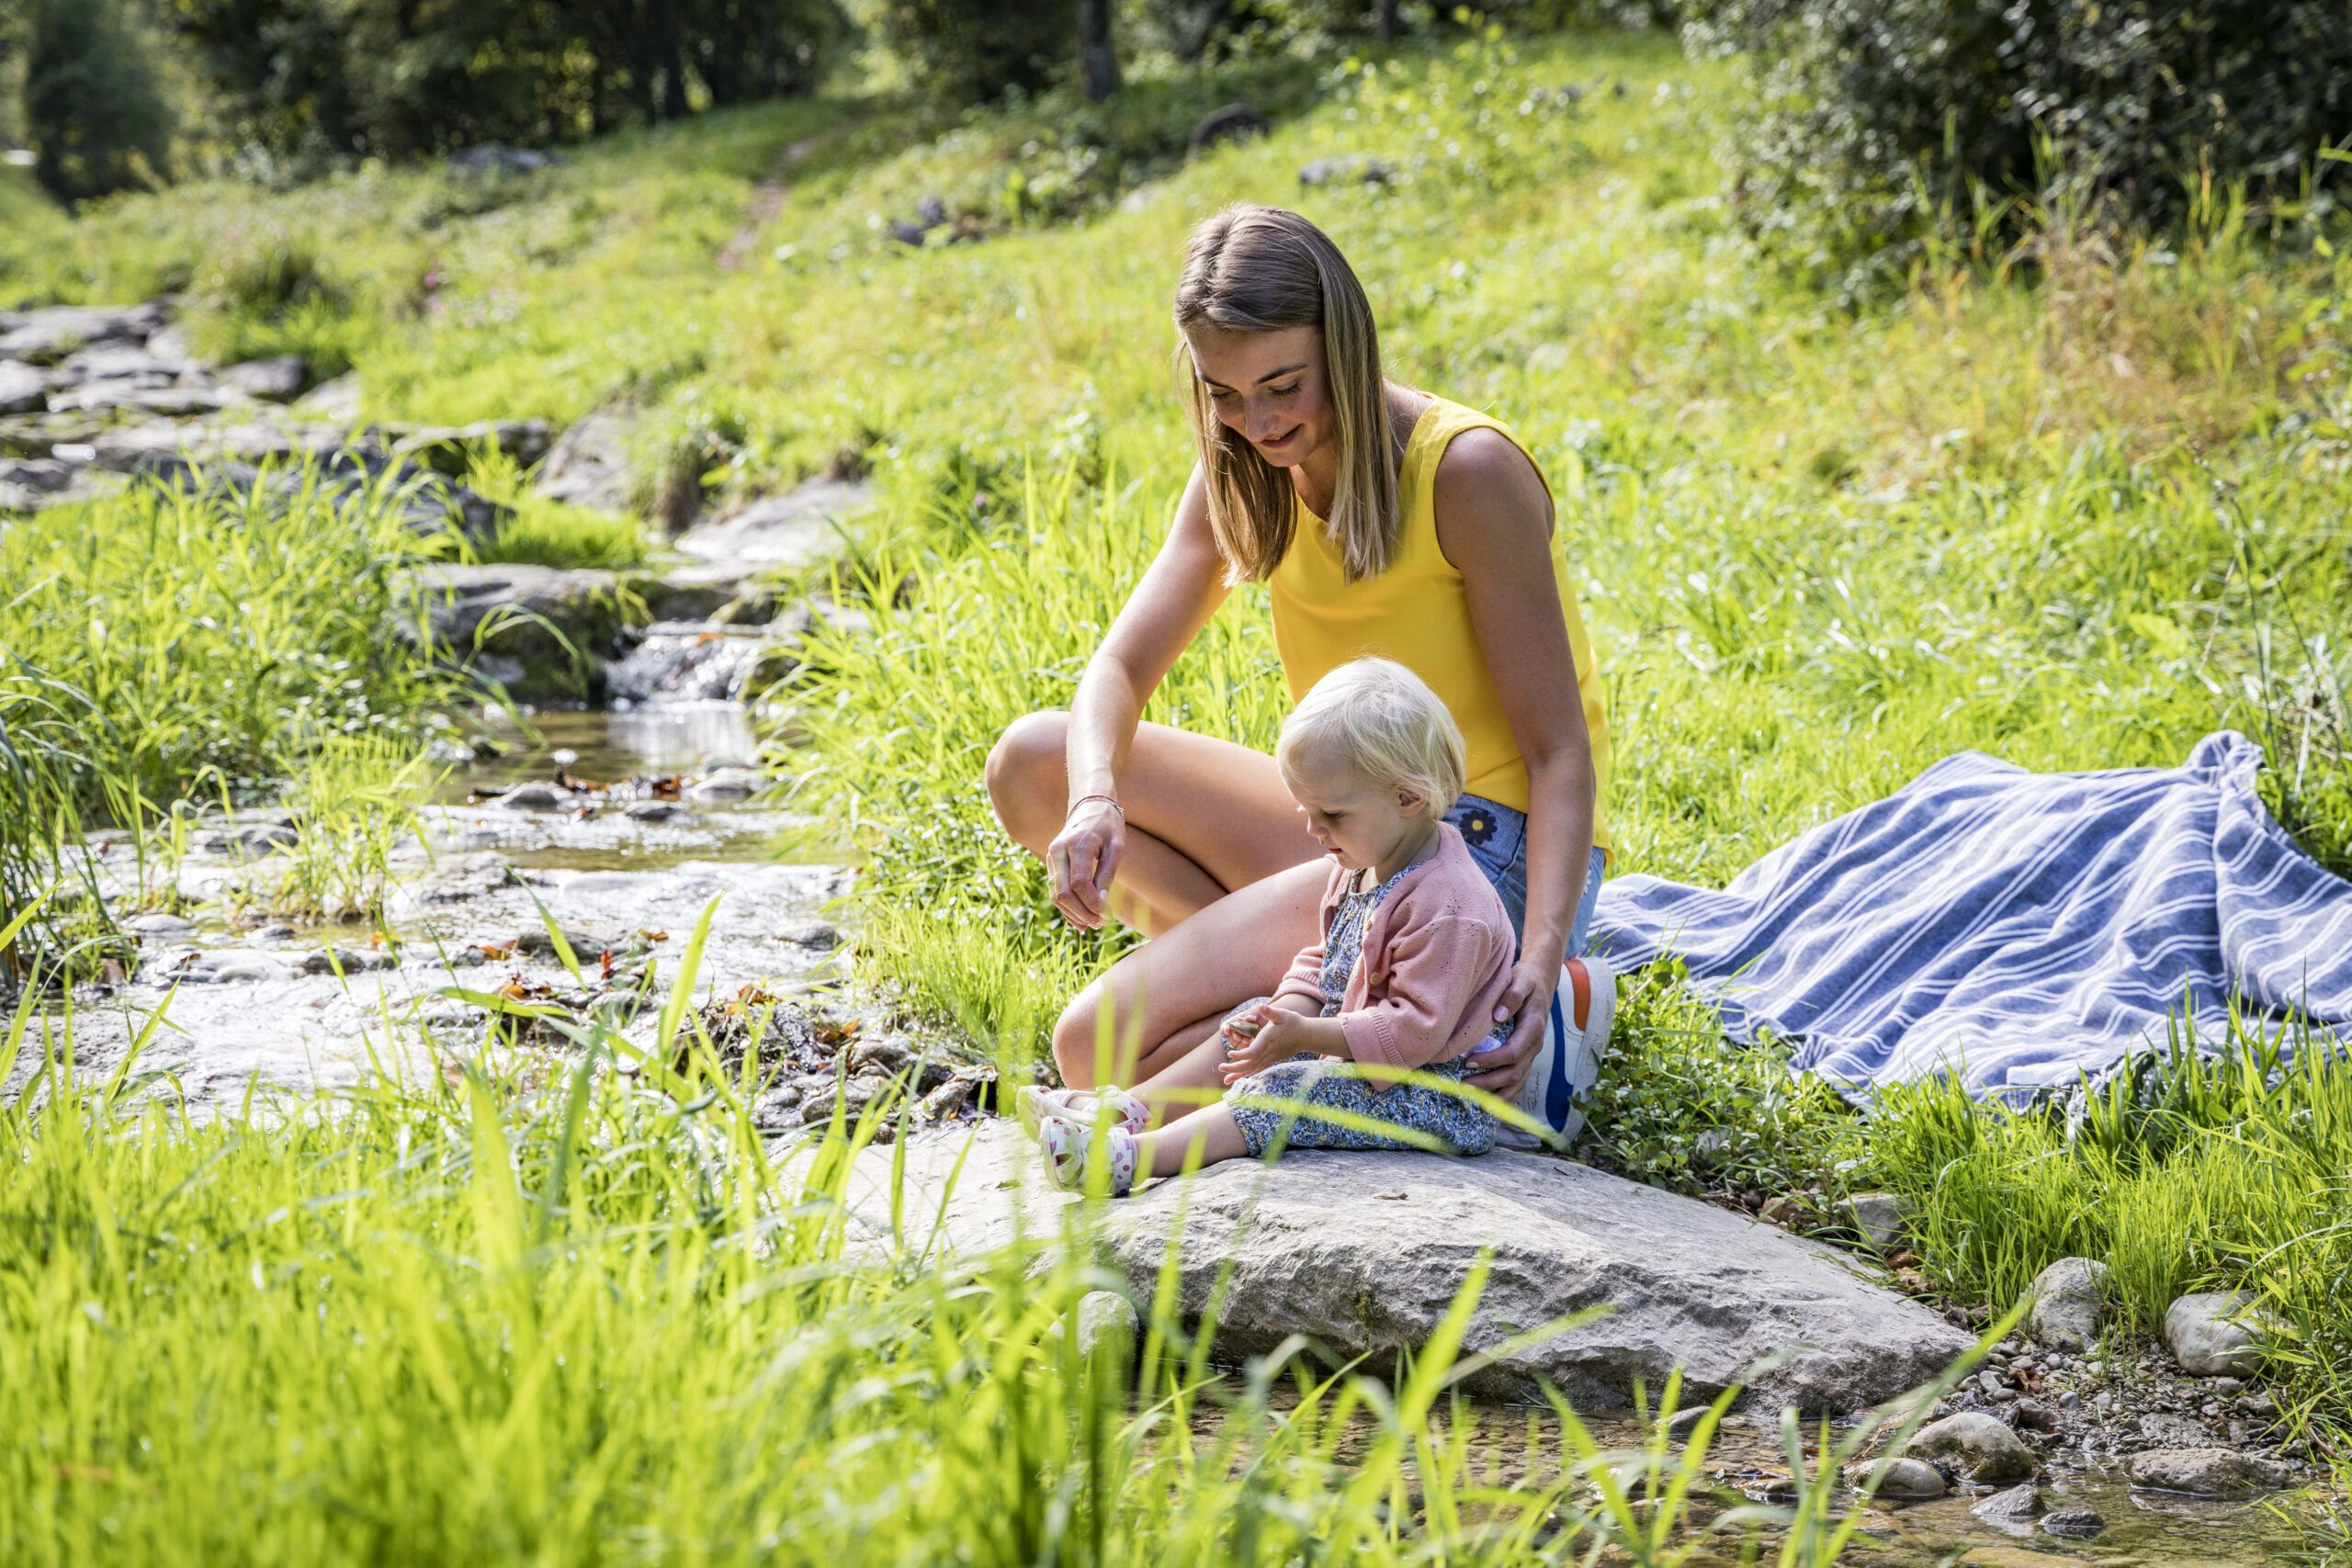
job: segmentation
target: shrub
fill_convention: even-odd
[[[1069,0],[887,0],[875,17],[885,39],[923,95],[943,107],[978,103],[1000,97],[1009,89],[1034,91],[1046,85],[1059,64],[1075,54],[1076,6]]]
[[[1826,271],[1903,253],[1942,212],[1962,210],[1978,196],[2046,197],[2059,172],[2087,187],[2113,218],[2162,226],[2185,217],[2201,180],[2247,184],[2256,195],[2293,181],[2328,140],[2352,135],[2352,29],[2333,0],[2123,0],[2092,6],[2058,0],[1702,0],[1690,37],[1700,47],[1728,42],[1747,47],[1757,92],[1738,144],[1737,205],[1749,229],[1784,256]]]

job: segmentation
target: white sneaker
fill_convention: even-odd
[[[1591,956],[1567,959],[1551,1006],[1544,1038],[1515,1102],[1519,1110],[1550,1133],[1542,1139],[1509,1124],[1498,1130],[1498,1144],[1520,1149],[1566,1149],[1584,1125],[1583,1101],[1599,1078],[1601,1057],[1613,1021],[1616,999],[1615,972],[1603,962]]]

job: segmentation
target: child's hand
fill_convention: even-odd
[[[1220,1067],[1223,1082],[1228,1087],[1244,1077],[1313,1049],[1302,1041],[1304,1016],[1262,1003],[1244,1019],[1225,1027],[1226,1056]]]

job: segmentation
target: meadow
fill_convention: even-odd
[[[450,422],[639,406],[647,450],[724,497],[793,484],[852,447],[874,463],[880,498],[827,584],[871,609],[871,633],[831,632],[785,691],[796,801],[865,854],[854,914],[862,969],[1010,1064],[1035,1060],[1063,998],[1128,939],[1069,933],[986,810],[980,763],[1005,722],[1058,702],[1159,539],[1189,463],[1165,312],[1185,231],[1229,199],[1297,205],[1328,228],[1365,276],[1393,377],[1502,413],[1544,465],[1609,689],[1621,867],[1708,882],[1966,747],[2041,769],[2173,764],[2210,729],[2239,727],[2270,748],[2269,799],[2312,854],[2352,871],[2352,744],[2342,607],[2352,596],[2347,231],[2324,199],[2261,213],[2211,189],[2178,235],[2119,236],[2071,208],[2034,212],[2028,245],[1937,247],[1897,295],[1849,308],[1770,270],[1729,219],[1722,161],[1730,77],[1654,35],[1487,36],[1385,58],[1145,79],[1120,117],[1046,101],[939,127],[886,98],[763,106],[607,140],[532,177],[369,168],[283,193],[208,185],[12,221],[0,239],[0,295],[71,301],[186,289],[197,344],[224,355],[291,348],[360,376],[368,414]],[[843,1250],[836,1198],[851,1126],[788,1157],[761,1146],[728,1094],[624,1092],[580,1072],[560,1096],[471,1078],[195,1123],[122,1094],[8,1111],[10,1427],[44,1435],[6,1470],[13,1558],[207,1555],[175,1522],[205,1496],[243,1556],[880,1561],[1289,1561],[1296,1553],[1519,1561],[1624,1530],[1571,1486],[1495,1495],[1444,1440],[1442,1345],[1399,1393],[1317,1378],[1302,1419],[1247,1386],[1230,1451],[1194,1452],[1184,1402],[1207,1396],[1195,1345],[1162,1318],[1130,1399],[1047,1334],[1088,1281],[941,1271],[914,1242],[876,1258]],[[2317,1052],[2285,1068],[2243,1040],[2209,1066],[2188,1054],[2075,1128],[1919,1089],[1864,1121],[1763,1049],[1734,1052],[1669,974],[1631,981],[1586,1157],[1651,1181],[1744,1202],[1791,1195],[1804,1224],[1835,1231],[1843,1193],[1885,1187],[1911,1203],[1921,1286],[1991,1318],[2057,1256],[2109,1259],[2128,1323],[2144,1331],[2177,1289],[2245,1283],[2286,1315],[2281,1388],[2325,1432],[2344,1410],[2352,1081]],[[252,604],[327,656],[393,612],[367,598],[318,604],[193,543],[127,584],[94,544],[148,514],[110,502],[13,524],[0,546],[51,586],[0,600],[14,678],[85,669],[74,607],[109,594],[106,637],[140,648]],[[294,775],[317,737],[184,702],[141,707],[139,678],[84,694],[134,739],[57,763],[85,802],[118,779],[152,802]],[[1170,676],[1149,716],[1266,746],[1283,709],[1262,593],[1240,591]],[[356,699],[410,727],[449,694],[396,658],[269,667],[274,714]],[[1182,133],[1208,107],[1254,95],[1272,131],[1185,161]],[[973,216],[978,243],[901,245],[887,224],[934,193]],[[556,516],[517,552],[603,559],[610,526]],[[1375,1460],[1340,1459],[1334,1425],[1362,1409],[1383,1432]],[[1378,158],[1387,177],[1301,185],[1304,164]],[[1800,1528],[1783,1560],[1826,1563],[1838,1550]],[[232,696],[265,679],[207,650]]]

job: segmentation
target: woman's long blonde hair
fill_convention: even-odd
[[[1400,525],[1398,444],[1390,426],[1375,323],[1363,287],[1335,244],[1311,220],[1288,210],[1240,203],[1198,226],[1188,247],[1172,313],[1180,333],[1197,325],[1237,333],[1310,327],[1320,333],[1340,457],[1327,525],[1339,543],[1348,581],[1378,575],[1393,558]],[[1191,416],[1206,486],[1212,530],[1232,582],[1265,579],[1283,558],[1293,539],[1297,501],[1290,476],[1221,423],[1181,336],[1177,355],[1188,383]]]

